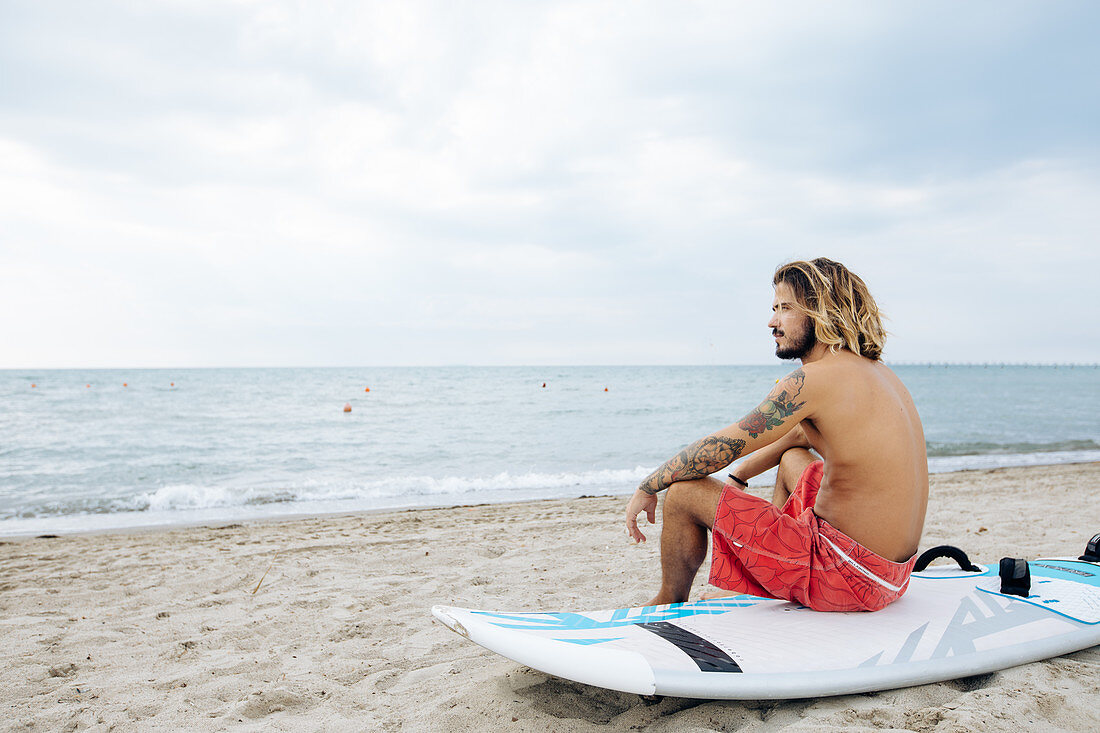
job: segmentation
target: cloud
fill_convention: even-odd
[[[973,3],[890,6],[870,2],[759,4],[485,3],[189,3],[11,6],[0,29],[0,63],[13,82],[0,86],[0,233],[0,308],[24,315],[0,327],[11,366],[424,363],[758,363],[772,360],[765,328],[772,270],[782,259],[826,254],[862,272],[892,318],[891,358],[909,360],[1098,360],[1097,305],[1085,302],[1068,323],[1065,273],[1095,267],[1097,168],[1097,50],[1088,32],[1100,12],[1088,4]]]

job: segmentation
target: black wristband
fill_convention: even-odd
[[[733,473],[728,474],[729,478],[733,481],[740,485],[744,488],[748,488],[748,483],[745,481],[737,477]]]

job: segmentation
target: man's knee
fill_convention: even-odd
[[[686,482],[678,482],[673,484],[666,490],[664,499],[662,512],[666,516],[681,514],[687,509],[690,503],[687,494],[691,492]]]
[[[780,476],[789,476],[793,474],[796,478],[801,475],[805,468],[815,460],[813,455],[808,449],[801,447],[795,447],[787,450],[781,455],[778,466]]]
[[[673,483],[666,492],[663,508],[663,515],[667,518],[687,517],[709,527],[713,521],[713,516],[717,507],[718,498],[721,492],[721,484],[715,479],[703,479]]]
[[[796,447],[787,450],[781,455],[777,469],[775,492],[773,496],[773,503],[782,506],[788,496],[793,493],[801,476],[808,465],[816,459],[810,451],[801,447]]]
[[[778,463],[780,467],[794,467],[812,461],[812,455],[809,450],[803,447],[792,447],[783,452]]]

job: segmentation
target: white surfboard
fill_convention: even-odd
[[[877,613],[819,613],[797,604],[745,595],[690,603],[585,612],[507,613],[436,606],[431,610],[437,619],[469,640],[527,666],[566,679],[630,693],[717,699],[784,699],[845,694],[903,687],[986,673],[1079,650],[1100,644],[1100,563],[1060,558],[1030,561],[1031,587],[1028,597],[1002,594],[998,567],[976,566],[981,572],[965,572],[956,567],[933,567],[913,574],[907,594]]]

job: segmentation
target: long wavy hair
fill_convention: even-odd
[[[875,360],[881,360],[887,336],[882,324],[882,316],[864,281],[840,263],[826,258],[818,258],[811,261],[795,261],[778,266],[773,278],[773,287],[783,283],[790,287],[796,299],[795,307],[813,321],[816,339],[825,344],[834,352],[846,348],[856,354]]]

